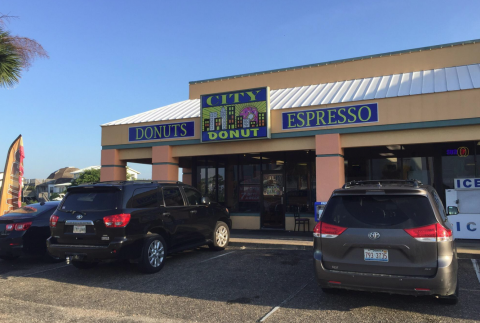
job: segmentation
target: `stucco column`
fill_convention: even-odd
[[[126,162],[119,159],[119,150],[115,149],[110,149],[106,150],[101,150],[101,164],[100,181],[104,182],[105,181],[122,181],[126,180]]]
[[[318,202],[327,202],[334,189],[342,187],[345,183],[345,171],[343,150],[341,146],[340,134],[315,135],[316,145],[316,197]]]
[[[178,174],[179,170],[178,163],[178,158],[172,157],[172,151],[171,146],[153,146],[152,149],[152,180],[163,180],[178,181]]]
[[[183,168],[182,178],[182,182],[189,185],[192,185],[192,169],[188,168]]]

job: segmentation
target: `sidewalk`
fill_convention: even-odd
[[[272,248],[298,250],[313,250],[313,239],[312,232],[295,231],[265,230],[237,230],[231,230],[230,246],[254,248]]]
[[[231,230],[231,236],[229,245],[237,247],[260,248],[272,248],[298,250],[313,250],[313,239],[312,232],[295,231],[265,230],[237,230]],[[463,240],[457,239],[456,241],[457,251],[460,257],[480,257],[480,240]]]

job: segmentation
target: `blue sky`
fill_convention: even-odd
[[[131,1],[107,0],[97,1],[1,0],[0,13],[20,17],[7,25],[12,33],[36,39],[49,53],[50,59],[36,61],[31,69],[23,74],[21,82],[13,89],[0,89],[0,167],[2,171],[9,145],[21,133],[25,139],[25,178],[44,178],[57,169],[67,166],[84,167],[100,164],[101,124],[183,100],[188,99],[188,82],[198,80],[300,65],[480,38],[480,1],[286,1],[276,0],[248,1],[167,1],[153,0]],[[140,178],[151,178],[151,166],[132,164],[141,173]]]

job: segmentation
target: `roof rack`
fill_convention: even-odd
[[[367,185],[371,186],[375,185],[380,188],[384,186],[385,185],[394,184],[398,184],[402,185],[409,184],[414,187],[418,187],[422,185],[421,181],[415,179],[403,180],[396,180],[392,179],[394,180],[369,180],[351,181],[344,184],[342,188],[346,189],[350,188],[354,186],[358,186]]]

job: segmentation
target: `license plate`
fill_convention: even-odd
[[[76,224],[73,228],[73,233],[86,233],[86,226],[76,226]]]
[[[382,249],[364,249],[364,260],[367,261],[374,261],[387,262],[389,261],[388,254],[388,250]]]

